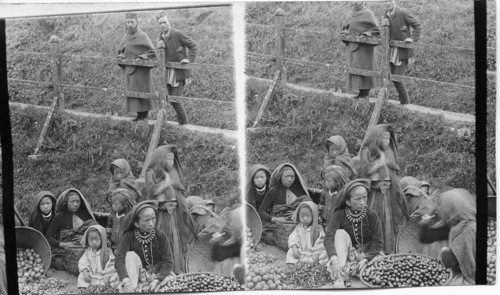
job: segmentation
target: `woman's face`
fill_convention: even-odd
[[[154,228],[156,224],[156,213],[154,209],[150,208],[146,208],[141,210],[137,219],[134,224],[136,228],[143,232],[151,232]]]
[[[330,155],[334,156],[334,157],[340,154],[341,150],[340,149],[341,147],[336,145],[332,143],[329,146],[329,151]]]
[[[352,6],[354,11],[355,9],[356,11],[361,9],[362,8],[364,4],[363,5],[363,1],[357,1],[353,2]]]
[[[384,132],[382,133],[381,148],[384,150],[388,148],[389,146],[391,137],[389,132]]]
[[[337,189],[338,185],[339,185],[337,181],[334,173],[326,173],[324,177],[325,186],[328,190],[332,190]]]
[[[299,213],[298,211],[299,219],[300,223],[307,227],[311,225],[312,223],[312,213],[310,208],[309,207],[301,206],[303,207],[299,208]]]
[[[267,178],[266,173],[263,171],[265,170],[258,170],[255,174],[253,179],[254,185],[258,188],[262,188],[266,184]]]
[[[75,193],[70,193],[69,197],[68,195],[68,200],[67,207],[69,212],[74,214],[75,213],[77,212],[81,204],[81,200],[79,195]]]
[[[174,167],[174,160],[175,158],[173,153],[169,152],[166,156],[166,169],[169,171],[173,169]]]
[[[137,27],[137,19],[133,18],[127,18],[125,23],[127,31],[130,33]]]
[[[281,177],[282,184],[285,188],[289,188],[294,183],[295,179],[295,175],[294,171],[290,168],[285,168],[285,169],[282,174],[282,179]]]
[[[125,210],[125,206],[121,203],[120,198],[116,196],[112,196],[111,200],[113,212],[120,214],[121,213]]]
[[[88,243],[92,250],[96,251],[100,249],[102,244],[101,237],[98,231],[91,231],[93,232],[89,232],[87,237]]]
[[[118,181],[119,181],[123,178],[124,174],[124,171],[118,167],[115,167],[113,170],[113,180]]]
[[[46,215],[50,213],[52,210],[52,205],[53,203],[50,197],[43,197],[39,204],[39,209],[42,213]]]
[[[349,206],[351,210],[357,211],[361,211],[362,210],[366,207],[367,201],[368,192],[365,187],[359,186],[350,191],[349,196],[349,200],[346,201],[347,206]]]

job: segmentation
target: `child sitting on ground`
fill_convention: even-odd
[[[107,237],[105,228],[99,225],[94,225],[89,227],[83,236],[81,243],[84,247],[88,247],[79,261],[78,265],[79,271],[78,282],[77,284],[78,288],[86,288],[92,285],[111,285],[111,287],[116,288],[119,282],[117,273],[114,266],[114,260],[115,258],[111,250],[107,246]]]
[[[108,219],[107,232],[110,237],[110,244],[113,251],[115,251],[120,240],[123,235],[124,224],[124,220],[126,215],[131,209],[135,204],[133,197],[129,190],[120,188],[121,189],[116,189],[108,196],[107,201],[111,204],[112,208],[112,212],[110,214]]]
[[[321,177],[324,182],[324,188],[322,192],[320,197],[320,201],[318,207],[322,220],[323,225],[327,225],[329,220],[333,214],[336,207],[340,204],[340,200],[338,194],[349,180],[348,179],[345,170],[341,167],[337,165],[332,165],[324,168],[321,172]]]
[[[290,263],[294,264],[300,261],[305,262],[318,262],[325,266],[329,259],[323,242],[324,241],[325,233],[321,225],[318,224],[318,219],[319,215],[317,205],[311,201],[306,201],[299,205],[294,213],[292,218],[295,223],[298,223],[295,229],[290,235],[288,241],[289,250],[287,251],[286,263]]]

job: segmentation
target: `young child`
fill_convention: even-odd
[[[55,216],[56,200],[55,195],[48,191],[42,191],[37,194],[32,202],[29,212],[29,226],[41,232],[45,236]]]
[[[125,189],[115,189],[108,197],[108,201],[112,207],[112,211],[109,216],[108,221],[107,232],[110,236],[110,244],[113,251],[116,250],[118,244],[122,236],[123,236],[124,218],[131,209],[135,204],[133,197],[129,190]]]
[[[340,200],[338,197],[338,192],[340,192],[345,185],[345,184],[349,182],[345,171],[342,167],[336,165],[332,165],[324,168],[321,172],[321,177],[324,182],[324,188],[321,195],[320,200],[318,207],[324,225],[326,225],[333,214],[336,207],[340,204]]]
[[[118,246],[115,265],[121,283],[120,288],[120,293],[147,291],[154,291],[160,282],[168,276],[173,275],[173,260],[171,247],[166,235],[161,231],[157,230],[156,216],[159,204],[155,201],[149,200],[137,204],[133,207],[131,212],[126,216],[125,232]]]
[[[84,247],[88,247],[81,258],[80,258],[78,267],[79,269],[78,283],[77,284],[78,288],[86,288],[92,285],[111,285],[111,287],[116,288],[119,282],[118,277],[114,265],[115,258],[111,250],[107,246],[107,237],[105,228],[99,225],[94,225],[89,227],[83,236],[81,243]]]
[[[129,190],[133,199],[135,203],[139,202],[143,200],[143,196],[138,180],[134,176],[131,170],[129,163],[124,159],[117,159],[112,162],[109,167],[109,171],[111,172],[111,176],[107,193],[108,194],[112,193],[116,189],[120,188]]]
[[[292,218],[295,223],[298,223],[294,231],[290,235],[288,241],[289,250],[287,251],[286,263],[290,263],[294,264],[300,261],[305,262],[318,262],[325,266],[329,259],[323,242],[325,237],[325,233],[321,225],[318,224],[318,219],[319,215],[317,205],[311,201],[307,201],[301,203],[297,208]]]
[[[357,174],[354,164],[347,148],[347,145],[343,137],[339,135],[329,137],[325,144],[327,151],[324,158],[324,168],[332,165],[336,165],[341,166],[344,170],[346,175],[349,180],[356,178]]]

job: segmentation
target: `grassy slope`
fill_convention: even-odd
[[[339,134],[345,138],[351,155],[356,155],[365,132],[373,107],[366,101],[355,101],[349,98],[332,100],[330,95],[306,94],[295,91],[288,91],[304,101],[307,97],[307,104],[300,104],[297,110],[297,123],[293,124],[286,115],[290,113],[290,108],[285,106],[283,102],[279,105],[275,102],[270,106],[271,115],[280,118],[278,122],[264,124],[269,127],[281,126],[285,128],[264,129],[254,133],[247,133],[247,160],[249,164],[262,163],[273,169],[280,164],[288,161],[296,165],[303,175],[308,185],[318,187],[320,182],[320,171],[325,152],[324,143],[329,136]],[[405,174],[427,179],[434,186],[446,185],[465,188],[475,192],[475,159],[474,155],[475,145],[475,132],[473,127],[470,137],[462,138],[450,130],[452,126],[444,121],[442,117],[414,114],[397,105],[386,104],[383,110],[379,121],[393,124],[396,129],[400,154],[400,162]],[[265,93],[267,85],[251,80],[247,85],[248,95],[248,109],[255,109],[260,102],[250,98],[255,93]],[[247,116],[250,123],[255,117],[255,112],[249,111]]]
[[[17,203],[22,214],[26,214],[29,198],[41,190],[49,190],[57,194],[70,187],[77,187],[90,200],[94,210],[108,212],[108,206],[102,198],[102,193],[107,190],[110,176],[108,166],[114,159],[123,158],[128,160],[135,176],[140,175],[142,162],[149,146],[149,139],[153,131],[153,126],[108,120],[60,116],[56,117],[42,153],[54,154],[54,157],[34,162],[28,161],[28,157],[33,151],[37,141],[42,123],[47,113],[31,108],[23,110],[13,107],[11,111],[14,160],[14,190]],[[239,199],[238,168],[238,158],[235,143],[227,140],[220,136],[198,134],[174,127],[163,127],[159,143],[173,143],[180,149],[181,159],[189,186],[189,195],[206,195],[212,197],[221,208],[231,205]]]
[[[264,3],[247,4],[247,23],[254,23],[272,25],[274,21],[273,14],[277,7],[282,7],[287,14],[285,21],[285,28],[327,32],[322,34],[293,30],[286,30],[286,57],[342,65],[348,65],[348,53],[344,44],[338,40],[341,23],[350,9],[350,4],[345,2],[314,2]],[[473,21],[473,1],[435,1],[419,0],[417,1],[405,1],[400,5],[412,12],[421,22],[423,30],[420,42],[450,46],[474,48]],[[418,48],[416,61],[407,74],[415,77],[474,86],[474,56],[466,53],[444,51],[428,48]],[[416,81],[407,84],[414,104],[464,113],[474,113],[474,94],[473,90],[443,86]],[[288,77],[290,82],[322,89],[345,89],[346,74],[334,70],[328,71],[288,64]],[[268,54],[275,54],[275,35],[272,27],[268,28],[248,25],[247,30],[247,47],[249,51]],[[247,74],[261,77],[272,77],[274,69],[273,64],[249,57],[247,65]],[[488,28],[490,37],[494,37],[494,2],[489,0]],[[369,2],[368,7],[373,10],[376,16],[381,17],[385,9],[383,2]],[[494,53],[492,50],[489,65],[490,69],[495,70]],[[395,89],[391,86],[391,99],[397,99]],[[488,42],[489,46],[494,46],[494,40]]]
[[[8,69],[10,78],[15,78],[51,82],[50,59],[46,56],[27,55],[16,53],[20,51],[50,52],[49,37],[55,34],[63,39],[61,50],[63,54],[70,54],[114,58],[120,41],[124,33],[124,13],[110,14],[83,15],[52,18],[35,18],[7,21],[7,32]],[[231,8],[223,7],[171,11],[169,15],[173,26],[183,30],[197,42],[199,48],[196,63],[233,65]],[[113,60],[74,58],[62,58],[62,83],[120,89],[124,87],[124,75]],[[234,83],[233,70],[229,68],[217,68],[201,67],[193,70],[193,83],[186,88],[185,96],[227,101],[234,101]],[[115,92],[94,90],[86,92],[67,89],[64,90],[67,108],[105,114],[115,114],[124,115],[124,98]],[[236,129],[235,113],[233,107],[216,103],[193,101],[186,101],[185,106],[193,124],[226,129]],[[13,84],[8,86],[11,100],[42,105],[51,105],[52,87],[21,84]],[[141,29],[146,32],[155,44],[159,34],[159,29],[155,18],[156,12],[141,12],[139,21]],[[175,112],[168,106],[168,118],[175,121]],[[155,86],[160,85],[160,73],[155,69]],[[215,117],[224,118],[220,120]]]

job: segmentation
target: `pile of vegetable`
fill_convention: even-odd
[[[266,264],[273,263],[277,258],[276,256],[270,253],[267,254],[262,252],[255,252],[251,251],[253,252],[247,252],[246,256],[249,264]]]
[[[290,287],[283,281],[286,277],[285,270],[279,267],[266,266],[261,264],[253,265],[249,267],[246,279],[245,290],[285,290]]]
[[[224,276],[219,274],[209,273],[204,274],[194,275],[186,275],[177,277],[173,279],[161,282],[158,289],[155,291],[160,292],[198,292],[202,291],[206,292],[221,291],[234,291],[243,290],[240,284],[232,277]]]
[[[24,295],[57,295],[68,294],[64,289],[68,284],[68,282],[62,280],[51,278],[43,279],[43,281],[39,279],[35,281],[25,282],[21,282],[21,279],[19,279],[19,294]]]
[[[248,250],[254,247],[255,245],[254,237],[251,228],[247,227],[246,227],[245,231],[246,237],[246,242],[247,242],[246,246],[246,250]]]
[[[41,278],[44,274],[44,267],[42,261],[41,256],[32,249],[26,249],[22,250],[18,249],[17,254],[18,276],[19,280],[23,279],[23,282],[28,282],[28,283]]]
[[[492,218],[488,218],[487,232],[488,230],[487,237],[487,283],[493,286],[496,282],[496,220]]]
[[[449,272],[439,260],[419,255],[407,254],[409,255],[401,255],[387,256],[374,262],[369,263],[361,274],[361,278],[368,283],[376,287],[400,287],[423,286],[439,286],[444,285],[450,276]]]
[[[318,263],[300,262],[289,266],[288,265],[285,274],[285,282],[298,288],[302,287],[307,288],[317,288],[325,285],[331,281],[330,274],[327,269],[327,267]]]

